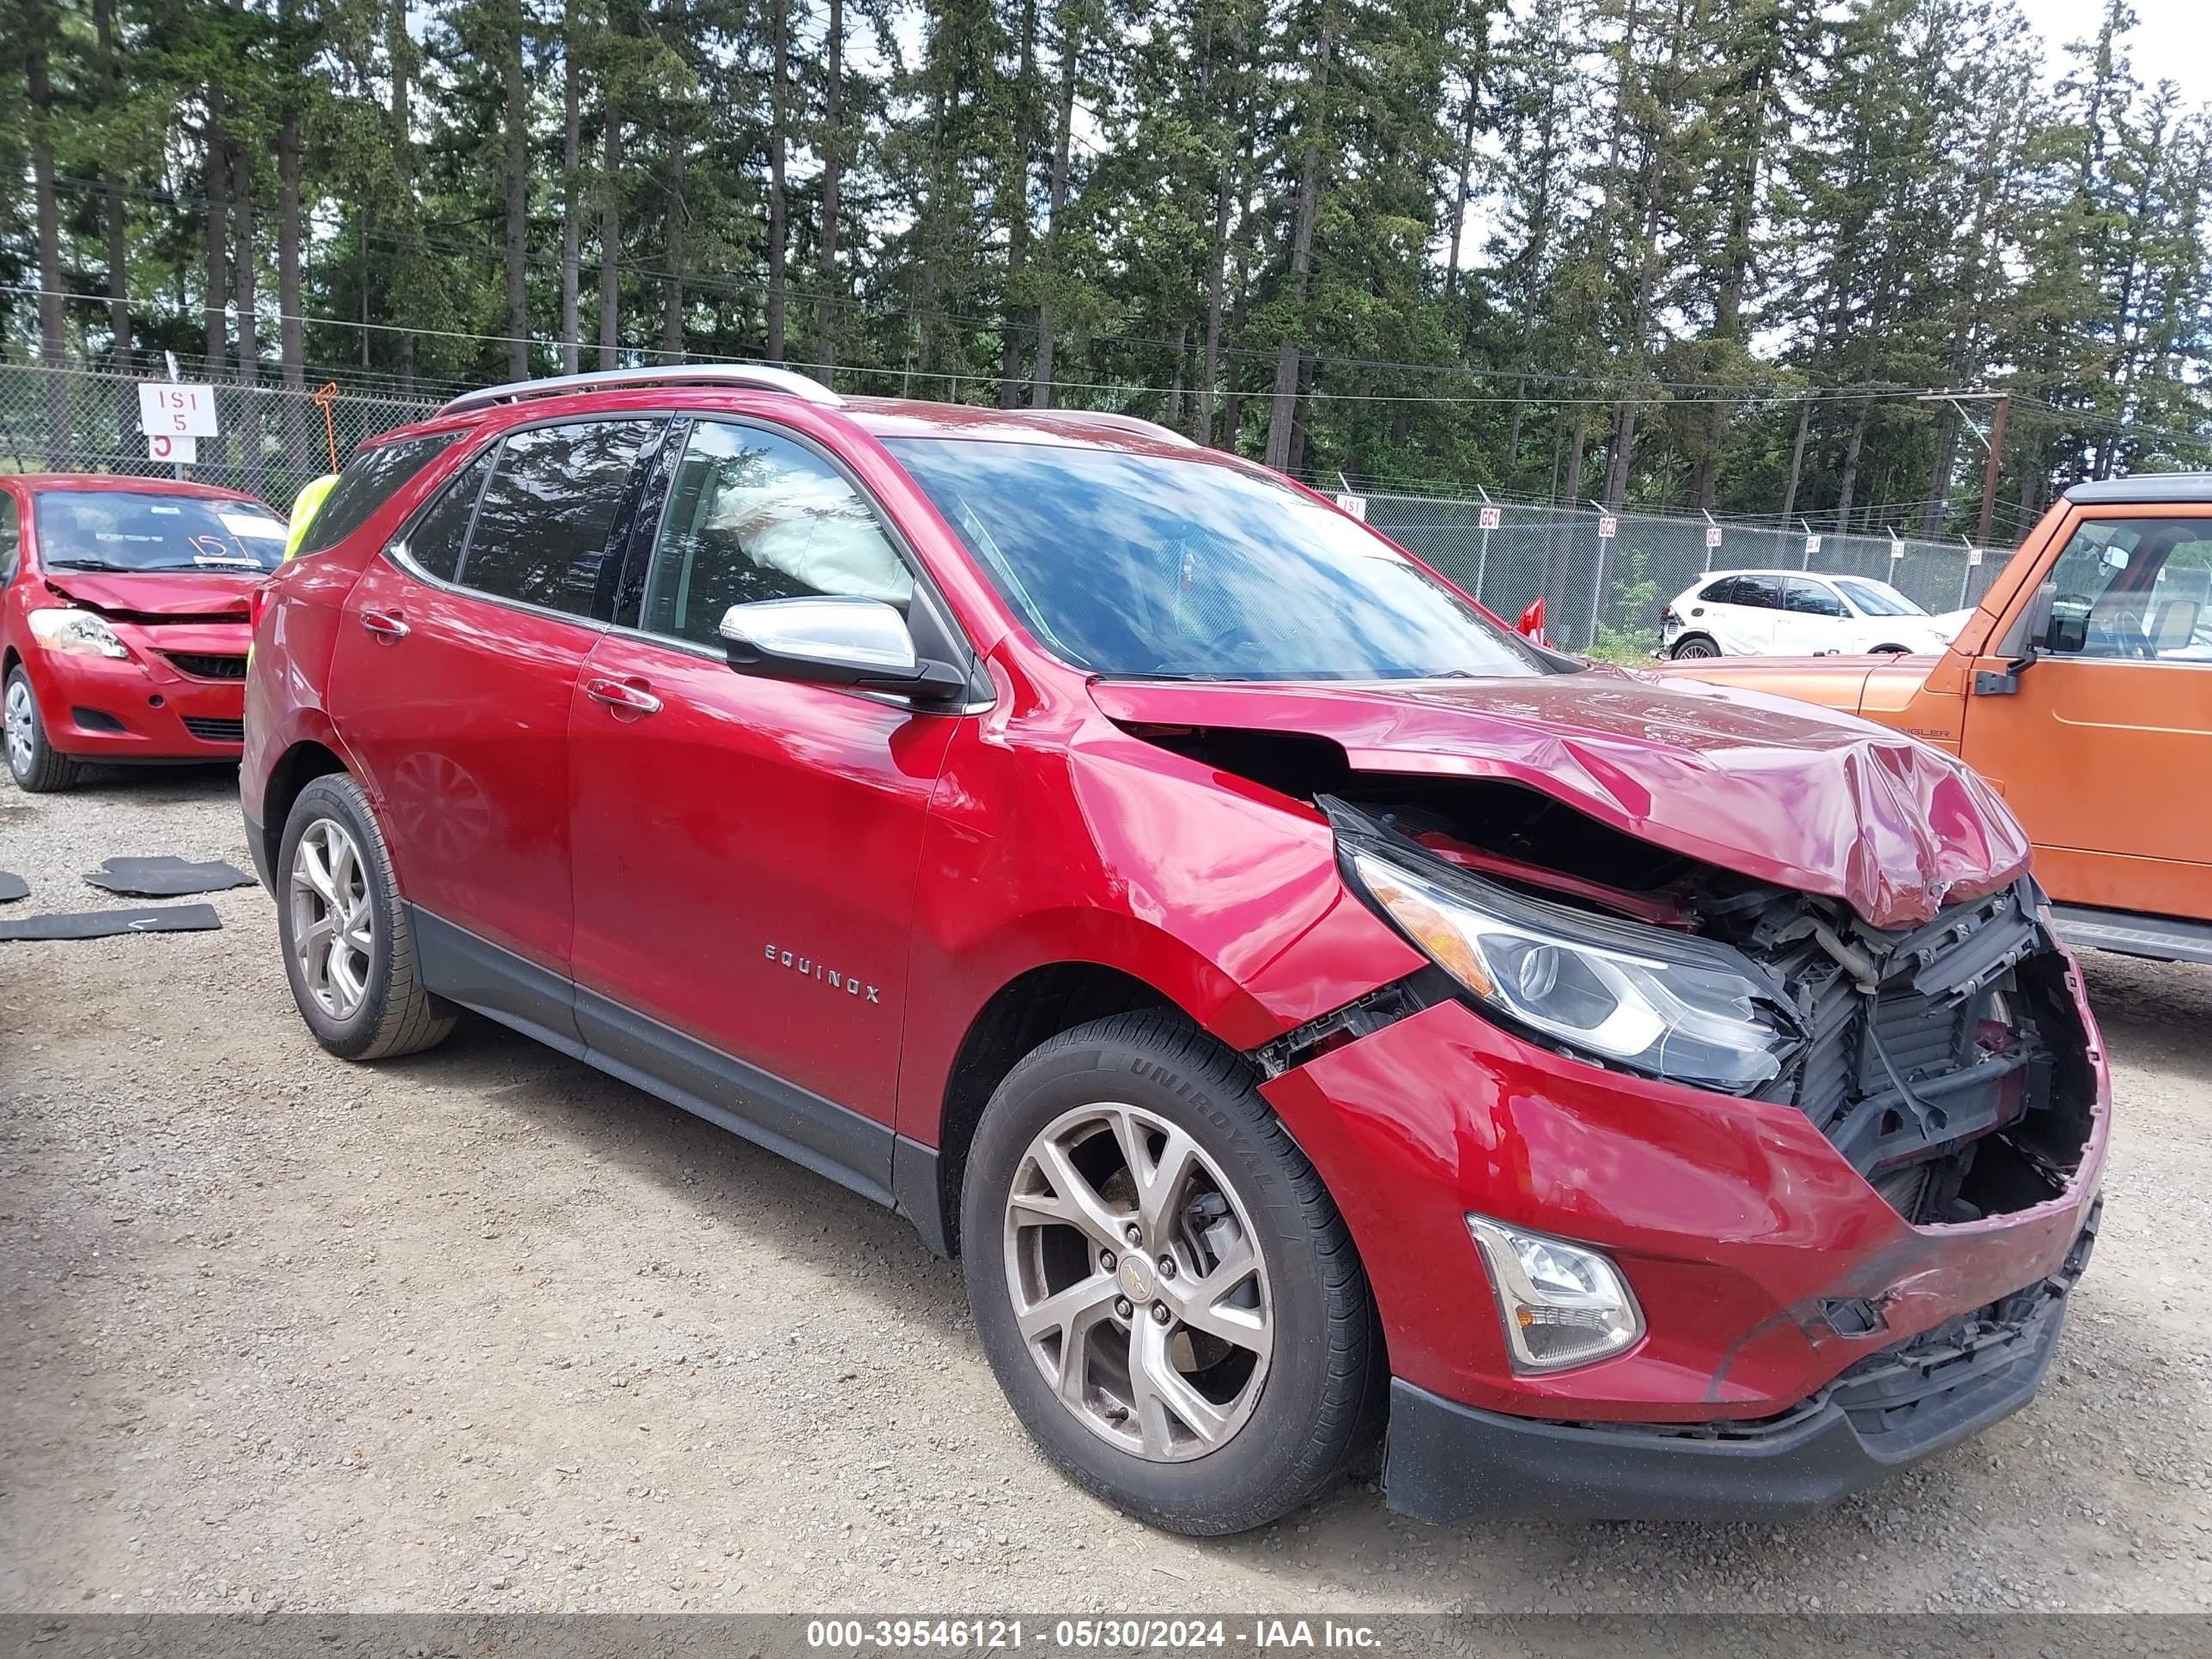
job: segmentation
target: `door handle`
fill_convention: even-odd
[[[617,717],[641,717],[659,712],[663,706],[661,700],[648,690],[649,682],[640,679],[621,680],[597,676],[586,681],[583,690],[586,696],[614,711]]]
[[[408,635],[410,629],[400,611],[364,608],[359,614],[358,619],[362,627],[373,636],[387,642],[396,642]]]

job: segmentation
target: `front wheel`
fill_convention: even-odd
[[[346,1059],[375,1060],[424,1049],[441,1042],[455,1024],[456,1012],[430,994],[421,981],[410,927],[379,827],[360,785],[343,773],[315,777],[302,789],[286,819],[277,867],[278,931],[288,975],[300,1013],[322,1047]]]
[[[1346,1228],[1317,1174],[1273,1117],[1237,1056],[1176,1018],[1149,1012],[1114,1016],[1057,1036],[1020,1062],[992,1097],[969,1152],[963,1203],[963,1266],[980,1336],[998,1379],[1033,1440],[1077,1482],[1131,1514],[1171,1530],[1202,1535],[1238,1532],[1278,1518],[1334,1478],[1373,1422],[1383,1361],[1367,1285]]]
[[[66,789],[77,781],[81,771],[78,763],[53,750],[45,731],[26,667],[19,664],[9,672],[0,696],[0,732],[3,732],[9,769],[16,786],[27,793],[48,793]]]

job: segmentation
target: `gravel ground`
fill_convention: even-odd
[[[2091,957],[2092,990],[2114,1052],[2119,1102],[2101,1244],[2039,1400],[1989,1433],[1819,1518],[1777,1528],[1498,1523],[1434,1529],[1393,1519],[1365,1477],[1263,1533],[1203,1544],[1153,1534],[1077,1492],[1033,1455],[989,1376],[952,1267],[931,1259],[905,1224],[828,1183],[528,1041],[475,1021],[434,1054],[362,1069],[323,1055],[290,1006],[266,896],[251,888],[215,896],[223,932],[0,948],[0,1611],[673,1609],[1764,1611],[2212,1608],[2211,971]],[[57,799],[0,790],[0,862],[33,886],[12,915],[109,902],[76,878],[111,854],[246,859],[229,774],[137,772]]]

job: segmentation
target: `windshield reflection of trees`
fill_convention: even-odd
[[[896,446],[902,459],[939,502],[1025,620],[1083,665],[1108,672],[1230,678],[1391,678],[1453,674],[1528,675],[1538,668],[1455,594],[1364,530],[1285,489],[1208,463],[985,443],[917,441]]]

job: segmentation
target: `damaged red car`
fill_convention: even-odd
[[[362,1060],[430,1046],[470,1009],[611,1073],[900,1212],[963,1267],[981,1344],[1016,1414],[1054,1463],[1126,1511],[1194,1534],[1260,1525],[1318,1492],[1379,1432],[1388,1502],[1407,1514],[1740,1519],[1814,1508],[1987,1426],[2033,1396],[2094,1240],[2109,1086],[2097,1030],[2004,805],[1955,759],[1844,714],[1583,663],[1526,641],[1367,527],[1278,476],[1134,419],[842,398],[793,374],[735,366],[525,383],[470,395],[355,458],[346,532],[270,580],[248,686],[243,805],[300,1013],[328,1050]]]
[[[18,788],[34,793],[68,787],[88,763],[234,761],[240,756],[250,595],[283,556],[286,526],[256,499],[236,491],[187,483],[109,475],[32,474],[0,477],[0,705],[9,771]]]

